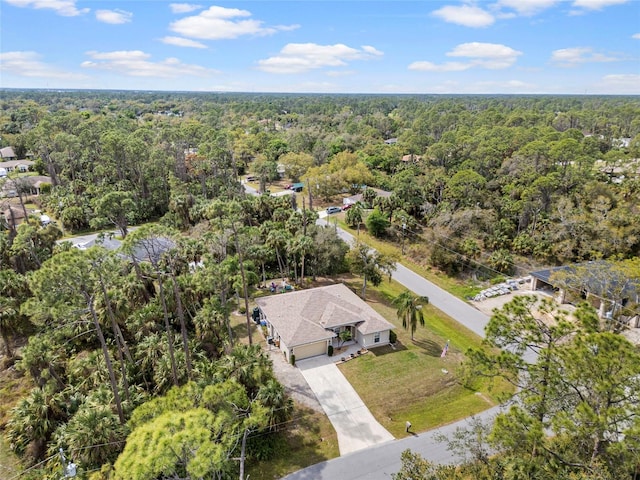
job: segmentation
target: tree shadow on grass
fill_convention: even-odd
[[[432,340],[414,340],[413,343],[424,351],[428,355],[434,357],[439,357],[441,354],[444,347],[439,345],[438,343]]]

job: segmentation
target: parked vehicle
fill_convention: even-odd
[[[329,214],[339,213],[341,212],[341,208],[337,206],[331,206],[326,209],[326,213]]]
[[[344,204],[342,207],[342,211],[345,211],[349,209],[354,205],[350,203],[348,204]]]

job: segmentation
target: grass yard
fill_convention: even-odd
[[[463,387],[459,380],[458,369],[464,358],[464,353],[468,348],[480,346],[481,341],[479,337],[430,305],[425,306],[425,327],[418,326],[413,342],[410,337],[410,332],[402,328],[401,321],[397,319],[396,309],[390,305],[390,299],[405,290],[395,282],[384,281],[378,288],[368,289],[367,300],[375,310],[396,326],[398,341],[395,349],[389,346],[372,349],[370,353],[340,365],[340,369],[356,390],[377,420],[397,438],[406,436],[405,423],[408,419],[412,423],[414,431],[424,431],[482,411],[498,403],[497,396],[508,391],[508,385],[495,385],[489,392],[488,383],[479,381],[475,390]],[[441,358],[441,352],[448,338],[451,345],[445,358]],[[360,287],[360,282],[348,281],[353,288]]]
[[[0,478],[7,479],[19,477],[23,469],[20,464],[19,460],[11,451],[7,443],[2,435],[0,435]]]
[[[481,345],[480,338],[432,306],[425,306],[426,327],[418,327],[412,342],[409,332],[403,329],[390,300],[405,290],[401,284],[385,280],[377,287],[367,286],[367,301],[376,311],[396,326],[398,341],[395,349],[389,346],[373,349],[367,354],[341,364],[340,368],[379,422],[397,438],[406,436],[405,421],[411,421],[414,431],[424,431],[477,413],[497,404],[497,396],[508,391],[507,385],[497,385],[489,393],[487,384],[479,381],[475,390],[463,387],[459,381],[458,370],[467,349]],[[327,417],[297,403],[291,427],[284,432],[274,459],[249,465],[248,470],[252,479],[271,480],[313,464],[339,456],[336,434]],[[247,343],[246,316],[235,313],[232,317],[232,328],[239,342]],[[343,277],[335,280],[346,283],[357,292],[361,291],[362,280],[355,277]],[[254,343],[264,343],[264,339],[252,321]],[[447,356],[443,360],[440,356],[447,338],[451,341]]]

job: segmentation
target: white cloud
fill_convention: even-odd
[[[377,56],[383,56],[383,52],[382,52],[378,50],[374,47],[372,46],[364,45],[363,47],[362,45],[362,50],[372,55]]]
[[[501,69],[506,68],[514,64],[522,52],[515,50],[510,47],[501,44],[497,44],[476,42],[471,42],[458,45],[452,51],[447,53],[446,56],[459,57],[467,57],[475,59],[471,62],[475,65],[490,69]]]
[[[203,8],[201,5],[184,3],[172,3],[169,5],[172,13],[187,13]]]
[[[31,51],[15,51],[11,52],[4,52],[0,53],[0,70],[12,75],[35,78],[39,77],[44,78],[69,79],[82,79],[87,78],[86,76],[70,72],[66,72],[46,63],[42,62],[38,53]]]
[[[637,39],[640,40],[640,33],[635,33],[637,34],[633,34],[632,37],[633,39]]]
[[[380,56],[384,54],[371,46],[365,46],[360,50],[342,44],[328,45],[321,45],[310,43],[303,44],[288,44],[275,56],[259,61],[258,68],[268,73],[291,74],[306,72],[315,69],[326,67],[337,67],[346,66],[348,61],[357,60],[366,60]]]
[[[76,6],[76,0],[4,0],[8,3],[12,5],[25,8],[42,9],[50,9],[55,11],[58,15],[65,16],[76,16],[87,13],[91,9],[85,8],[79,10]]]
[[[356,74],[356,71],[350,70],[337,70],[335,71],[328,71],[327,70],[326,75],[330,77],[343,77],[350,76]]]
[[[191,76],[205,76],[217,72],[198,65],[191,65],[182,63],[176,58],[167,58],[159,62],[153,62],[148,60],[151,55],[139,50],[123,51],[102,52],[90,51],[86,53],[91,59],[82,63],[82,67],[110,71],[122,75],[138,77],[149,77],[172,78]]]
[[[588,10],[600,10],[606,7],[627,3],[630,0],[574,0],[573,5],[575,7],[582,8]]]
[[[411,63],[408,67],[409,70],[419,71],[442,72],[463,71],[473,67],[473,65],[469,63],[465,64],[460,62],[447,62],[443,64],[435,64],[431,62],[427,61],[418,61]]]
[[[490,13],[480,8],[473,5],[466,5],[454,6],[448,5],[432,12],[432,15],[438,17],[447,22],[470,27],[486,27],[492,25],[495,20],[494,16]]]
[[[552,52],[551,61],[560,65],[568,67],[583,63],[597,63],[618,61],[618,58],[612,57],[599,53],[594,53],[592,48],[586,47],[574,47],[572,48],[560,49]]]
[[[265,27],[263,21],[251,19],[251,13],[246,10],[213,6],[197,15],[183,18],[170,24],[171,30],[185,37],[213,40],[226,39],[233,39],[245,35],[255,35],[259,36],[270,35],[280,31],[300,28],[296,25]]]
[[[494,81],[478,82],[475,84],[479,87],[485,87],[489,88],[493,92],[497,92],[510,91],[515,93],[526,92],[530,92],[537,89],[536,85],[517,80],[510,80],[506,81]]]
[[[602,82],[605,92],[616,92],[620,94],[633,94],[635,95],[640,94],[640,75],[636,74],[611,74],[603,77]]]
[[[464,57],[472,59],[467,62],[448,62],[441,64],[437,64],[427,61],[419,61],[411,63],[408,68],[411,70],[423,71],[442,72],[463,71],[474,67],[478,67],[488,69],[502,69],[507,68],[514,64],[522,52],[515,50],[510,47],[500,44],[473,42],[458,45],[451,51],[446,53],[447,56],[454,57]]]
[[[133,15],[133,13],[118,9],[113,10],[97,10],[95,13],[96,19],[101,22],[111,24],[122,24],[131,22]]]
[[[167,36],[163,38],[162,37],[161,41],[166,44],[183,47],[198,48],[203,49],[208,47],[200,42],[198,42],[193,40],[180,37],[171,36]]]
[[[499,0],[496,5],[499,7],[506,7],[515,10],[518,14],[527,16],[534,15],[542,11],[552,7],[560,1],[558,0]]]

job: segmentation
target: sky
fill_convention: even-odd
[[[185,3],[161,0],[108,1],[80,0],[0,0],[0,88],[97,89],[231,92],[489,94],[640,94],[640,0],[576,0],[404,1],[400,0],[196,1]]]

